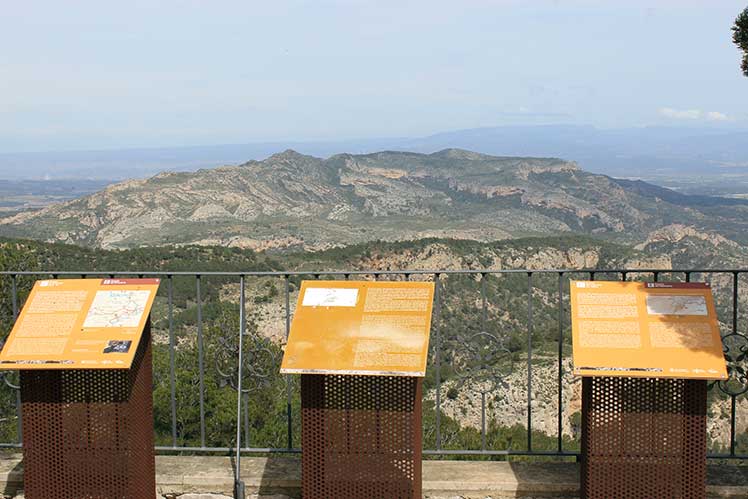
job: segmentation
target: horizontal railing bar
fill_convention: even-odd
[[[428,449],[421,452],[425,455],[526,455],[576,457],[581,454],[577,452],[537,451],[528,452],[524,450],[444,450]],[[157,446],[154,450],[161,451],[200,452],[235,452],[235,447],[183,447]],[[302,452],[302,448],[265,448],[243,447],[240,452],[247,453],[276,453],[297,454]]]
[[[516,450],[423,450],[421,454],[435,456],[442,455],[446,456],[451,455],[455,455],[478,456],[482,455],[489,456],[547,456],[570,457],[575,457],[580,455],[579,453],[567,452],[558,453],[557,451],[538,451]]]
[[[535,451],[529,452],[523,450],[448,450],[424,449],[421,454],[430,456],[449,455],[524,456],[563,457],[580,457],[580,452]],[[221,447],[157,446],[153,448],[158,452],[182,452],[205,453],[230,453],[235,451],[235,447]],[[298,454],[302,453],[302,448],[242,448],[240,452],[247,453],[288,454]],[[748,454],[735,454],[737,455],[708,453],[706,459],[744,460],[748,460]],[[6,444],[2,443],[0,448],[9,449],[20,449],[22,444]]]
[[[707,454],[707,459],[716,459],[737,460],[748,460],[748,454],[738,454],[732,455],[728,454]]]
[[[206,453],[234,453],[237,449],[234,447],[199,447],[179,446],[175,447],[169,446],[157,446],[153,448],[158,452],[183,452]],[[262,448],[244,447],[239,450],[244,453],[261,453],[284,454],[297,454],[301,453],[301,448],[295,448],[291,449],[283,448]]]
[[[522,450],[450,450],[424,449],[421,454],[431,456],[466,455],[481,456],[479,455],[494,456],[531,456],[554,457],[577,457],[581,456],[581,452],[569,451],[545,451],[537,450],[530,452]],[[161,452],[169,451],[192,452],[234,452],[236,449],[232,447],[180,447],[158,446],[154,450]],[[250,447],[240,449],[244,453],[294,454],[301,454],[302,448],[256,448]],[[748,460],[748,455],[744,454],[738,454],[734,456],[727,454],[722,454],[708,453],[706,457],[712,459]]]
[[[90,276],[130,276],[134,275],[155,276],[231,276],[235,277],[246,276],[270,276],[281,277],[285,276],[324,275],[346,276],[351,275],[425,275],[432,274],[455,275],[488,274],[495,274],[560,273],[615,273],[683,273],[687,272],[696,273],[748,273],[748,268],[734,269],[628,269],[622,268],[600,269],[560,269],[545,268],[543,269],[481,269],[459,270],[440,270],[436,269],[418,270],[411,269],[397,270],[316,271],[248,271],[244,272],[186,271],[63,271],[0,271],[0,275],[35,276],[33,275],[79,276],[83,273]]]

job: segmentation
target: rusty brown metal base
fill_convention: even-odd
[[[583,499],[704,499],[706,495],[706,381],[695,380],[606,377],[585,377],[583,381],[582,438],[582,467],[581,486]]]
[[[421,395],[421,379],[409,377],[316,375],[301,375],[302,421],[302,487],[304,499],[421,499]]]
[[[155,474],[152,398],[152,375],[150,326],[142,337],[131,370],[59,370],[21,371],[24,473],[24,490],[26,499],[153,499],[155,495]]]

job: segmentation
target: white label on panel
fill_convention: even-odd
[[[342,288],[307,288],[303,297],[302,306],[348,307],[355,307],[357,301],[358,293],[358,289]]]

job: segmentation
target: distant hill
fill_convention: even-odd
[[[646,127],[615,129],[601,129],[590,126],[562,125],[518,126],[514,125],[448,131],[422,137],[390,137],[354,140],[305,141],[290,141],[181,147],[135,148],[115,150],[104,150],[20,153],[0,153],[0,179],[20,179],[65,178],[119,180],[147,177],[163,171],[194,171],[201,168],[240,163],[249,159],[259,160],[281,150],[291,148],[305,154],[328,157],[342,151],[363,154],[384,150],[394,150],[429,153],[452,147],[466,149],[499,156],[540,156],[573,158],[587,171],[615,176],[632,176],[648,178],[655,176],[675,177],[680,174],[735,175],[748,175],[748,131],[719,127]]]
[[[714,176],[722,174],[748,174],[748,131],[719,128],[673,127],[645,127],[614,129],[600,129],[592,126],[546,125],[542,126],[504,126],[450,131],[410,141],[407,150],[426,151],[443,148],[447,144],[484,153],[517,156],[549,156],[573,158],[586,170],[607,175],[630,177],[673,176],[698,173]]]
[[[621,181],[581,170],[575,163],[555,158],[496,157],[458,149],[448,149],[430,154],[387,151],[364,155],[339,154],[324,160],[289,150],[260,161],[190,173],[163,173],[146,180],[127,181],[82,198],[0,220],[0,235],[62,242],[105,248],[193,244],[237,246],[256,249],[315,250],[376,240],[408,240],[429,237],[446,237],[484,241],[562,233],[592,235],[630,244],[645,242],[652,232],[676,224],[718,234],[740,242],[748,241],[748,201],[683,195],[641,182]]]
[[[96,192],[106,187],[111,182],[81,179],[71,180],[60,179],[56,180],[0,180],[0,213],[4,216],[20,211],[38,209],[59,202],[73,199]]]

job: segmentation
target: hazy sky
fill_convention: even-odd
[[[452,0],[176,1],[6,1],[0,18],[0,152],[180,145],[421,135],[460,128],[529,123],[570,123],[612,127],[652,125],[697,125],[748,128],[748,80],[739,73],[739,53],[731,41],[731,25],[748,0],[531,0]]]

